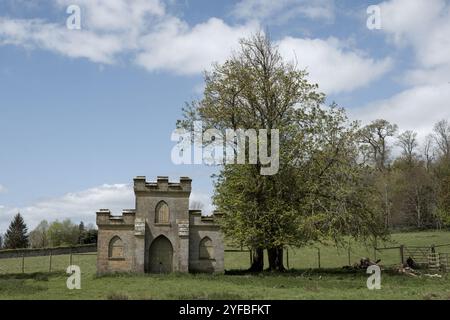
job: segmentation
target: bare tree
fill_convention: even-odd
[[[398,129],[397,125],[389,123],[387,120],[379,119],[374,121],[370,124],[363,128],[360,133],[361,137],[361,142],[369,147],[365,150],[369,152],[369,156],[380,171],[384,171],[388,160],[389,154],[390,149],[387,143],[387,137],[393,137]]]
[[[448,159],[450,158],[450,125],[448,121],[446,120],[441,120],[435,125],[434,129],[435,135],[434,135],[437,148],[441,155],[442,156]]]
[[[430,168],[433,161],[435,157],[434,152],[434,138],[432,134],[430,134],[426,136],[423,147],[423,155],[425,159],[425,164],[428,172]]]
[[[417,133],[413,131],[409,130],[408,130],[399,135],[397,145],[401,147],[402,149],[402,154],[410,165],[413,161],[416,156],[415,151],[415,150],[418,146],[417,137]]]

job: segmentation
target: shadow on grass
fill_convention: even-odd
[[[39,292],[48,290],[47,286],[43,286],[32,282],[34,281],[47,282],[49,279],[49,277],[58,276],[62,274],[61,272],[52,272],[54,273],[49,273],[11,274],[0,275],[0,296],[8,297],[12,297],[18,295],[31,295]]]
[[[49,278],[54,277],[67,275],[64,272],[60,271],[56,271],[54,272],[44,272],[28,273],[4,274],[0,274],[0,280],[9,280],[13,279],[20,280],[26,280],[31,279],[29,280],[44,281],[48,281]]]
[[[234,275],[241,276],[245,275],[266,276],[278,276],[295,277],[309,275],[338,275],[353,274],[351,275],[360,274],[365,274],[367,270],[363,269],[356,269],[350,268],[352,269],[340,268],[330,268],[324,269],[290,269],[283,272],[264,271],[262,272],[252,272],[245,270],[226,270],[224,275]]]

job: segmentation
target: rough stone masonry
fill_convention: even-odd
[[[189,210],[189,198],[191,191],[191,178],[181,177],[179,182],[175,183],[169,182],[168,177],[158,177],[156,182],[147,182],[145,177],[139,176],[134,179],[134,191],[137,208],[123,211],[121,216],[113,216],[108,208],[97,211],[98,242],[97,272],[101,274],[115,272],[154,273],[183,272],[200,272],[219,273],[224,271],[224,253],[223,238],[218,222],[221,216],[217,212],[210,216],[202,216],[201,210]]]

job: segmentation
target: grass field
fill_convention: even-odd
[[[74,264],[80,266],[82,273],[82,290],[68,290],[66,286],[67,275],[63,272],[69,264],[69,256],[52,256],[52,272],[48,272],[49,264],[49,257],[26,258],[22,275],[22,258],[0,260],[0,299],[450,299],[450,276],[445,274],[440,278],[430,278],[423,276],[414,278],[389,271],[387,266],[399,264],[399,250],[389,250],[378,252],[377,256],[387,268],[382,274],[382,289],[370,291],[366,288],[367,273],[343,270],[341,266],[348,265],[348,250],[320,245],[289,251],[289,271],[283,274],[262,273],[255,275],[244,274],[238,271],[248,268],[249,261],[249,253],[226,253],[225,260],[226,269],[235,271],[225,275],[183,274],[157,275],[114,275],[98,277],[95,274],[96,255],[77,255],[72,257]],[[394,234],[389,243],[378,244],[379,247],[403,244],[413,246],[450,243],[450,232],[417,232]],[[352,263],[356,262],[362,257],[374,258],[374,249],[363,244],[351,242],[350,259]],[[321,267],[318,271],[318,251],[320,247]],[[450,246],[441,250],[450,252]]]

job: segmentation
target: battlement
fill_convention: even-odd
[[[169,182],[169,178],[166,176],[158,176],[156,182],[147,182],[145,176],[139,176],[134,179],[134,189],[135,193],[163,192],[171,192],[178,193],[176,192],[186,193],[191,193],[191,186],[192,180],[188,177],[180,177],[180,182]]]
[[[202,211],[200,210],[189,210],[189,213],[190,223],[192,226],[213,225],[218,225],[219,221],[219,220],[222,216],[222,214],[216,211],[211,215],[210,216],[206,216],[202,215]]]
[[[125,209],[122,211],[122,215],[118,216],[113,215],[109,209],[100,209],[96,214],[96,222],[98,226],[134,226],[135,219],[135,215],[136,211],[133,209]]]

